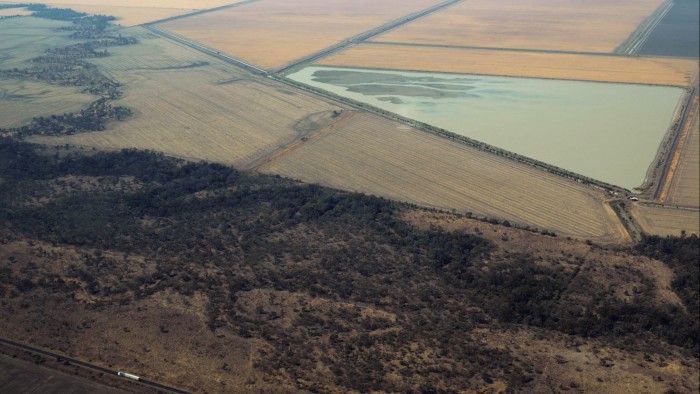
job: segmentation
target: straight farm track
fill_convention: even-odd
[[[497,218],[517,223],[555,231],[559,234],[602,242],[626,242],[628,236],[610,208],[602,202],[600,195],[585,186],[525,165],[494,155],[370,114],[357,114],[347,123],[320,138],[310,141],[292,152],[261,167],[262,171],[347,190],[356,191],[441,209],[449,209]]]

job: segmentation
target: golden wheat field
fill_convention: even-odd
[[[340,109],[338,106],[300,91],[291,91],[273,81],[249,76],[236,68],[216,61],[187,48],[159,38],[148,38],[150,34],[144,32],[139,46],[115,48],[113,55],[94,62],[109,71],[108,75],[125,85],[125,96],[118,103],[133,109],[136,115],[124,122],[113,122],[107,131],[78,134],[70,136],[34,138],[42,143],[53,144],[67,143],[104,149],[137,148],[157,150],[173,156],[196,160],[208,160],[244,167],[261,156],[268,154],[300,137],[301,132],[295,128],[296,124],[312,114]]]
[[[663,0],[520,0],[471,0],[461,2],[441,11],[376,37],[375,41],[485,47],[591,52],[611,52],[630,35],[643,20],[650,15],[662,4]]]
[[[698,62],[694,60],[663,58],[649,58],[530,52],[439,47],[425,47],[406,45],[391,45],[361,44],[317,61],[319,65],[440,72],[539,78],[649,84],[656,85],[687,86],[698,69]]]
[[[425,206],[473,213],[552,230],[560,234],[603,242],[618,242],[626,240],[626,236],[610,209],[600,201],[596,193],[582,185],[525,165],[429,134],[371,114],[358,113],[348,122],[322,137],[309,141],[298,149],[261,167],[262,171],[342,189],[361,192]]]
[[[689,209],[651,205],[637,204],[633,204],[630,210],[634,218],[644,232],[648,234],[664,236],[668,235],[679,236],[682,230],[689,234],[693,233],[700,235],[700,211],[697,209]]]
[[[159,25],[163,29],[220,51],[265,69],[278,69],[293,61],[315,53],[349,38],[408,14],[427,8],[439,2],[435,0],[387,0],[383,1],[365,0],[348,1],[334,0],[301,0],[297,1],[279,0],[264,0],[232,8],[176,20]]]
[[[700,207],[700,124],[698,119],[700,116],[698,107],[697,96],[694,104],[694,110],[693,117],[688,125],[690,129],[681,149],[679,156],[679,161],[672,179],[670,185],[667,203],[686,206]]]

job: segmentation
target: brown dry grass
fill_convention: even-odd
[[[234,67],[217,62],[194,51],[163,39],[148,39],[148,33],[142,33],[142,44],[133,47],[115,48],[112,56],[102,59],[99,63],[111,77],[124,84],[126,95],[119,103],[134,109],[135,116],[124,122],[116,122],[105,132],[86,133],[69,136],[35,138],[43,143],[60,145],[66,143],[103,149],[137,148],[157,150],[173,156],[196,160],[209,160],[243,167],[261,157],[295,140],[304,133],[295,129],[295,125],[310,114],[338,109],[339,107],[303,92],[286,90],[284,86],[265,79],[250,77]]]
[[[324,65],[441,72],[559,79],[685,86],[689,84],[698,67],[698,61],[663,58],[632,58],[628,57],[486,50],[437,47],[424,47],[405,45],[379,45],[366,44],[356,46],[321,60],[317,64]]]
[[[357,191],[430,207],[465,211],[552,230],[560,234],[606,242],[625,242],[627,237],[613,213],[600,201],[596,193],[581,185],[530,167],[369,114],[357,114],[347,123],[321,138],[308,142],[283,158],[260,167],[262,171],[277,174],[347,190]]]
[[[664,0],[593,0],[587,1],[571,0],[471,0],[459,3],[442,11],[376,37],[375,41],[510,48],[517,48],[593,52],[611,52],[634,31],[638,24],[653,12]]]
[[[322,50],[341,41],[396,19],[404,15],[424,9],[438,2],[437,0],[390,0],[378,2],[373,0],[342,1],[314,0],[292,1],[284,0],[266,0],[216,12],[178,20],[163,24],[162,28],[266,69],[277,69],[295,60]]]
[[[696,209],[687,209],[639,204],[633,204],[630,210],[634,218],[645,233],[653,235],[658,235],[662,236],[671,235],[678,236],[683,230],[688,234],[694,233],[700,235],[700,211]]]
[[[0,79],[0,128],[21,126],[29,122],[33,117],[60,114],[67,112],[76,112],[83,108],[89,103],[95,100],[95,96],[88,94],[81,93],[82,87],[68,87],[52,85],[37,82]]]

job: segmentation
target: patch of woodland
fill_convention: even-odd
[[[587,255],[574,256],[565,263],[501,249],[484,237],[465,231],[447,231],[439,228],[419,229],[400,219],[403,211],[417,208],[380,198],[299,183],[278,177],[247,174],[219,164],[185,162],[155,153],[133,150],[106,153],[58,155],[39,154],[28,144],[3,139],[0,145],[0,229],[4,246],[29,241],[51,246],[32,249],[38,254],[52,254],[63,268],[32,264],[31,257],[10,257],[0,263],[0,297],[6,305],[26,304],[48,297],[78,303],[89,298],[91,308],[126,305],[170,290],[186,297],[206,294],[208,324],[213,333],[234,331],[238,336],[266,343],[258,351],[253,368],[311,391],[453,392],[457,389],[474,390],[502,381],[511,390],[525,390],[538,373],[536,366],[506,350],[482,343],[472,334],[476,329],[530,326],[578,337],[597,338],[619,349],[669,355],[678,350],[697,357],[696,311],[656,302],[654,280],[631,268],[628,277],[637,281],[634,294],[626,301],[615,296],[613,289],[600,283],[583,267]],[[85,187],[56,189],[51,182],[68,177],[104,178],[107,183],[128,177],[140,187],[108,190]],[[672,267],[691,265],[686,259],[697,254],[698,243],[687,243],[688,252],[658,256]],[[697,289],[697,277],[687,276],[688,285]],[[61,248],[74,250],[71,255],[61,255]],[[683,273],[674,268],[678,279]]]
[[[28,67],[0,70],[0,78],[7,78],[31,80],[62,86],[74,86],[83,87],[83,92],[100,97],[78,113],[66,113],[59,115],[34,117],[29,124],[16,128],[0,129],[0,133],[20,137],[35,135],[66,135],[80,132],[104,130],[107,122],[113,120],[122,121],[132,114],[131,109],[123,106],[113,106],[110,101],[120,98],[123,93],[119,88],[120,84],[104,75],[97,66],[83,59],[98,58],[109,56],[106,47],[137,44],[136,39],[119,34],[113,35],[110,22],[114,17],[98,16],[90,16],[67,9],[59,9],[38,5],[27,5],[28,9],[34,11],[33,16],[72,22],[71,26],[60,28],[74,32],[69,37],[86,41],[64,47],[47,49],[43,55],[30,59]]]

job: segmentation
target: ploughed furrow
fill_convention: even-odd
[[[429,134],[380,117],[368,114],[357,114],[350,121],[324,136],[309,142],[281,158],[261,167],[262,171],[335,187],[377,195],[430,207],[458,210],[551,230],[563,235],[569,235],[601,242],[617,242],[627,240],[627,234],[619,227],[619,222],[604,205],[599,194],[588,187],[525,165]]]

